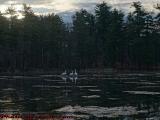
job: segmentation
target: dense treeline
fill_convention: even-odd
[[[118,68],[141,69],[158,69],[160,66],[160,6],[158,3],[155,7],[159,13],[151,13],[146,11],[143,7],[140,2],[135,2],[131,5],[135,10],[127,15],[127,16],[122,12],[109,6],[105,3],[98,4],[95,9],[95,14],[88,13],[87,11],[82,9],[73,16],[73,25],[68,27],[59,16],[54,14],[50,14],[45,16],[41,16],[35,15],[31,8],[24,4],[24,8],[22,11],[18,11],[25,17],[21,19],[18,19],[17,12],[12,5],[7,9],[5,15],[0,13],[0,69],[3,71],[12,71],[19,70],[23,71],[40,69],[47,70],[59,68],[61,69],[70,68],[102,68],[111,67]],[[4,17],[6,14],[10,16],[9,18]]]

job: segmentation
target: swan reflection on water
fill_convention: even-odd
[[[63,73],[62,72],[60,76],[63,77],[78,77],[78,74],[76,68],[73,73],[73,69],[70,73],[67,73],[66,69]]]
[[[75,83],[76,85],[78,77],[62,77],[61,75],[61,79],[65,81],[65,83],[67,83],[67,79],[68,80]]]
[[[75,83],[76,84],[77,83],[78,75],[76,68],[73,73],[73,71],[70,72],[72,73],[67,73],[66,69],[63,73],[61,73],[60,77],[63,78],[61,79],[65,81],[66,84],[68,79],[69,80]]]
[[[77,83],[77,79],[79,78],[76,77],[69,77],[70,80],[76,84]]]

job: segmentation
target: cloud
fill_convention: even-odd
[[[93,12],[96,5],[96,4],[101,3],[104,1],[115,8],[119,9],[123,11],[128,12],[132,9],[130,9],[131,4],[135,1],[139,1],[143,3],[144,7],[148,9],[149,10],[153,10],[153,5],[160,2],[160,0],[0,0],[0,11],[4,12],[6,10],[9,5],[13,4],[17,5],[14,7],[18,9],[22,8],[22,5],[20,4],[24,3],[29,4],[33,9],[36,14],[54,13],[58,14],[66,18],[66,16],[71,16],[74,12],[83,8],[84,9],[88,10],[89,12]]]

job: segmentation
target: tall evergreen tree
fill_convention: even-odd
[[[76,13],[73,17],[73,31],[74,41],[72,42],[76,43],[72,46],[74,46],[73,50],[74,54],[74,58],[79,59],[79,66],[76,67],[84,66],[84,67],[88,66],[92,67],[94,63],[94,61],[91,61],[95,59],[95,46],[94,41],[95,43],[94,34],[94,17],[93,15],[89,13],[85,10],[81,10],[80,12],[76,12]]]
[[[143,54],[145,49],[144,48],[145,45],[144,44],[143,38],[144,34],[145,25],[146,13],[142,6],[140,2],[134,2],[132,6],[136,9],[131,13],[129,14],[127,22],[127,30],[128,30],[126,35],[128,36],[129,42],[128,40],[130,52],[129,53],[130,60],[132,63],[130,64],[133,64],[137,66],[141,67],[141,66],[143,63],[143,58],[144,60],[143,56],[144,56]]]
[[[107,46],[109,42],[109,27],[111,23],[111,15],[112,17],[111,7],[107,5],[107,4],[103,2],[104,3],[100,4],[97,5],[95,10],[96,22],[97,33],[95,34],[97,34],[96,38],[97,42],[96,40],[97,48],[97,56],[98,60],[97,63],[98,63],[102,66],[103,66],[110,61],[105,60],[105,58],[106,54],[110,54],[108,50],[107,49],[108,47]]]

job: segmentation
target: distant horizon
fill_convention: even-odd
[[[96,4],[101,3],[104,1],[105,2],[109,5],[120,10],[121,10],[126,13],[130,12],[132,10],[131,5],[134,2],[140,1],[146,10],[151,11],[151,12],[155,10],[153,6],[158,3],[160,2],[159,0],[123,0],[123,2],[119,0],[92,0],[88,1],[82,0],[69,0],[71,1],[63,0],[40,0],[36,1],[28,0],[4,0],[0,1],[0,10],[3,14],[7,8],[8,7],[12,4],[13,4],[17,11],[22,9],[22,4],[25,3],[31,6],[35,14],[39,15],[41,14],[45,15],[46,14],[54,13],[62,17],[64,21],[64,22],[69,23],[71,22],[71,18],[73,14],[81,9],[86,9],[88,12],[93,13],[96,6]]]

